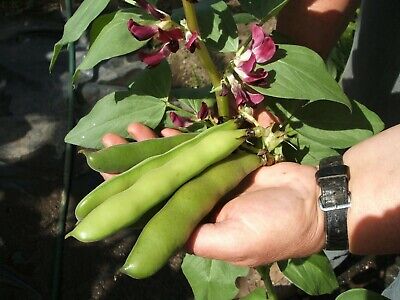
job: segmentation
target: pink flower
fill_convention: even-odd
[[[233,75],[229,75],[227,78],[229,82],[231,89],[231,91],[236,101],[236,105],[239,106],[246,104],[250,106],[252,106],[260,103],[264,100],[264,96],[258,93],[255,93],[251,91],[245,86],[242,85],[239,81],[235,79]]]
[[[193,32],[188,31],[186,35],[186,40],[185,47],[192,53],[194,53],[197,47],[198,49],[199,47],[199,45],[198,40],[199,36],[197,32]]]
[[[130,19],[127,24],[129,30],[136,39],[140,41],[146,40],[152,38],[158,31],[158,27],[154,25],[149,25],[147,26],[141,25]]]
[[[155,18],[160,20],[164,19],[167,15],[163,12],[159,10],[153,5],[144,0],[135,0],[138,5],[144,9],[144,10]]]
[[[275,43],[269,35],[265,34],[262,27],[258,25],[254,24],[251,26],[252,38],[251,50],[255,57],[257,63],[264,63],[270,60],[274,56],[276,49]]]
[[[256,64],[256,60],[255,56],[250,49],[234,60],[235,65],[234,70],[245,83],[249,83],[256,85],[262,85],[266,83],[266,79],[269,74],[263,69],[259,69],[255,70]]]

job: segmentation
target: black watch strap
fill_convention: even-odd
[[[325,215],[326,245],[326,250],[348,250],[347,213],[348,209],[350,206],[350,194],[348,190],[349,170],[348,166],[343,164],[343,160],[341,156],[335,156],[321,159],[319,169],[316,173],[316,178],[321,190],[321,195],[319,199],[320,204],[320,208],[324,211]]]

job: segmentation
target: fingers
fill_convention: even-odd
[[[169,128],[165,128],[161,130],[161,135],[165,137],[171,136],[175,136],[181,134],[182,132],[176,129]]]
[[[142,124],[138,123],[133,123],[129,125],[127,130],[128,132],[135,140],[140,141],[156,138],[157,136],[155,132],[150,128]]]
[[[102,173],[99,174],[102,176],[104,180],[108,180],[117,175],[117,174]]]
[[[102,142],[105,147],[108,147],[119,144],[124,144],[128,142],[123,138],[118,135],[112,133],[108,133],[104,135],[102,139]]]

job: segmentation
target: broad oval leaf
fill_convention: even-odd
[[[118,92],[112,93],[99,100],[89,114],[81,119],[78,123],[68,134],[65,139],[66,142],[84,147],[97,149],[102,147],[101,139],[104,134],[111,132],[118,134],[124,137],[129,137],[126,129],[129,124],[133,122],[140,122],[154,129],[163,118],[171,85],[171,71],[168,63],[165,60],[156,67],[143,70],[127,92]]]
[[[114,12],[112,13],[104,14],[96,18],[93,22],[90,29],[89,40],[90,38],[90,45],[92,45],[100,33],[103,28],[114,19],[116,12]]]
[[[245,267],[234,266],[223,261],[209,259],[187,254],[183,260],[182,269],[192,288],[196,300],[230,300],[234,298],[238,292],[238,289],[235,284],[236,278],[246,276],[250,269]]]
[[[171,97],[175,98],[181,105],[184,109],[195,113],[199,112],[202,102],[206,103],[208,107],[213,107],[216,101],[215,98],[215,94],[210,92],[212,87],[208,86],[209,87],[191,88],[179,88],[171,90]]]
[[[293,99],[300,99],[312,101],[323,100],[329,100],[343,104],[350,108],[351,106],[349,100],[338,84],[332,77],[328,71],[322,58],[315,52],[305,47],[293,45],[288,45],[280,44],[274,58],[274,62],[259,66],[269,72],[269,86],[252,86],[255,90],[264,95],[280,98]]]
[[[281,100],[277,106],[284,117],[288,120],[292,128],[298,133],[311,140],[319,143],[327,147],[338,149],[345,149],[383,130],[384,124],[376,114],[357,101],[350,101],[352,108],[351,112],[344,106],[334,102],[320,101],[304,105],[305,103],[301,101],[293,101]]]
[[[82,70],[91,69],[100,62],[107,59],[133,52],[139,49],[147,43],[147,40],[143,41],[138,40],[132,36],[127,27],[127,23],[130,18],[140,22],[144,19],[151,20],[151,17],[145,14],[142,10],[136,9],[129,9],[131,10],[119,11],[117,12],[112,20],[104,26],[94,41],[82,62],[78,67],[74,75],[74,81],[76,80],[81,69]]]
[[[85,0],[79,7],[71,18],[67,22],[64,27],[64,32],[62,38],[56,43],[54,47],[53,54],[50,64],[49,70],[51,71],[63,46],[74,41],[78,40],[83,33],[88,27],[91,22],[103,11],[110,1],[111,0]]]
[[[295,285],[305,292],[310,295],[319,295],[332,293],[336,289],[338,288],[338,282],[328,259],[323,253],[319,253],[306,258],[298,259],[291,259],[278,262],[278,265],[283,274]]]
[[[296,136],[290,139],[290,142],[295,145],[298,149],[293,149],[293,147],[284,143],[283,147],[283,151],[284,157],[290,161],[295,161],[302,164],[307,165],[315,166],[319,164],[320,160],[326,157],[332,156],[339,155],[338,151],[319,143],[304,136],[298,133]]]
[[[205,42],[207,47],[209,47],[214,50],[222,52],[236,52],[238,48],[239,42],[236,23],[230,10],[226,3],[224,1],[216,0],[207,0],[199,2],[195,5],[202,38]],[[173,11],[172,17],[177,23],[184,18],[183,9],[177,9]]]
[[[345,292],[336,297],[336,300],[385,300],[389,299],[377,293],[362,288],[358,288],[356,289],[352,289]]]
[[[87,148],[91,148],[95,149],[102,148],[101,140],[104,134],[111,132],[118,134],[123,137],[130,137],[125,128],[132,122],[140,122],[152,128],[156,127],[163,117],[166,105],[156,97],[131,94],[125,97],[126,93],[116,92],[110,94],[99,100],[89,114],[82,118],[74,128],[69,132],[65,138],[65,142]]]
[[[267,20],[272,17],[278,14],[281,9],[287,4],[289,0],[239,0],[240,3],[244,10],[251,14],[255,17],[261,20],[262,19]]]

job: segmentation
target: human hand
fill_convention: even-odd
[[[287,162],[272,166],[260,168],[241,185],[242,190],[239,195],[227,203],[220,209],[215,218],[215,223],[201,224],[192,235],[187,244],[187,249],[194,254],[205,257],[227,261],[237,265],[256,266],[289,258],[305,257],[321,250],[325,244],[324,221],[324,216],[317,203],[318,188],[315,182],[315,168]]]

